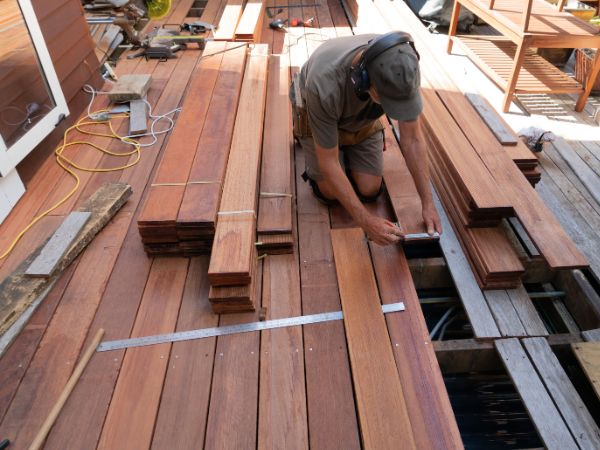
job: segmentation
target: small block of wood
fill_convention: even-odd
[[[26,276],[33,277],[42,277],[46,278],[51,276],[55,273],[58,263],[71,245],[73,241],[90,218],[91,212],[80,212],[76,211],[70,213],[43,248],[41,252],[31,264],[25,273]]]
[[[147,125],[148,111],[146,102],[142,99],[130,101],[129,135],[135,135],[147,132]]]
[[[149,89],[151,82],[151,74],[127,74],[120,77],[118,82],[113,87],[108,96],[111,102],[117,103],[140,99],[145,97]]]

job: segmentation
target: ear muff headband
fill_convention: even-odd
[[[370,86],[370,82],[366,66],[381,54],[391,48],[406,43],[410,44],[418,59],[420,57],[414,45],[414,42],[410,34],[398,31],[393,31],[380,36],[369,42],[368,46],[361,56],[357,64],[350,69],[350,77],[353,84],[356,95],[363,101],[369,98],[368,90]]]

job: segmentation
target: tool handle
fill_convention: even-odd
[[[29,448],[29,450],[37,450],[42,447],[47,436],[69,396],[75,386],[87,364],[96,350],[104,334],[104,329],[99,329],[94,338],[74,370],[59,398],[49,414]]]

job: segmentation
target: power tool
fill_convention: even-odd
[[[141,52],[128,56],[129,60],[140,56],[144,56],[148,59],[156,59],[165,60],[176,57],[175,53],[187,47],[187,44],[196,43],[201,50],[204,50],[207,38],[194,35],[181,35],[179,30],[160,28],[155,28],[152,32],[147,35],[141,45],[143,49]]]

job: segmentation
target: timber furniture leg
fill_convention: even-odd
[[[453,41],[452,37],[456,35],[456,33],[459,17],[461,6],[458,0],[454,0],[454,4],[448,32],[448,36],[447,53],[451,55],[453,45]]]
[[[504,113],[508,112],[517,83],[521,67],[523,63],[527,46],[525,38],[518,46],[516,51],[510,78],[506,88],[504,100],[502,110]]]
[[[584,88],[584,92],[580,95],[576,103],[575,111],[580,112],[582,111],[593,87],[597,77],[600,70],[600,50],[597,50],[593,61],[592,67],[587,80]]]

